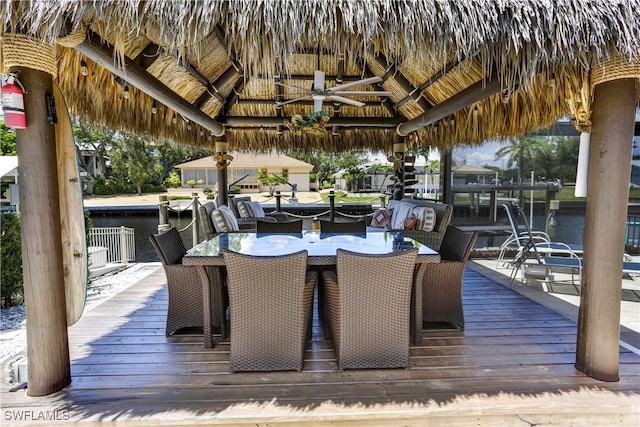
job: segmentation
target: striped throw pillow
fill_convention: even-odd
[[[417,229],[425,231],[432,231],[435,227],[437,219],[435,209],[428,207],[422,207],[418,206],[413,209],[412,213],[416,216],[418,223],[416,227]]]
[[[211,214],[211,218],[214,226],[217,232],[223,232],[238,231],[239,227],[238,223],[235,217],[229,208],[225,205],[221,205],[218,209],[214,210]]]
[[[241,201],[237,203],[238,211],[241,218],[261,218],[265,217],[265,213],[260,203],[256,201]]]
[[[248,206],[248,202],[242,201],[241,201],[236,204],[237,208],[240,218],[253,218],[254,216],[252,209]]]

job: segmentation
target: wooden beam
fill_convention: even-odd
[[[156,44],[151,42],[132,60],[139,65],[145,69],[147,69],[157,60],[160,54],[165,50]]]
[[[391,78],[399,84],[405,92],[410,93],[416,92],[417,88],[411,84],[407,78],[398,70],[392,74],[390,78]],[[422,110],[425,111],[429,110],[433,105],[424,98],[421,97],[415,101]],[[374,60],[381,66],[387,69],[388,60],[382,55],[373,55]]]
[[[637,79],[618,79],[596,85],[594,97],[589,155],[587,202],[586,208],[584,242],[584,258],[580,297],[576,362],[576,368],[591,377],[603,381],[619,381],[619,354],[622,269],[632,151],[630,147],[633,135],[635,108],[637,100]]]
[[[153,76],[142,67],[125,56],[124,61],[124,68],[119,67],[115,60],[114,48],[106,43],[100,45],[89,38],[82,43],[76,46],[75,49],[95,62],[126,81],[154,99],[179,113],[185,118],[207,129],[215,135],[225,134],[223,126],[200,110],[194,107],[188,102]]]
[[[243,91],[246,82],[244,78],[240,78],[237,82],[229,96],[228,96],[224,105],[221,111],[220,110],[220,115],[225,116],[231,108],[233,104],[237,102],[239,98],[239,94]]]
[[[210,83],[206,77],[205,77],[188,62],[184,61],[182,64],[183,67],[207,89],[203,93],[208,95],[207,100],[212,97],[216,98],[219,102],[223,103],[225,100],[218,92],[216,88]],[[200,101],[200,97],[192,104],[197,108],[206,102]],[[202,104],[197,103],[202,102]]]
[[[395,117],[399,117],[404,120],[408,119],[401,113],[399,111],[393,103],[389,98],[385,98],[382,102],[382,105]],[[363,58],[361,63],[363,64],[363,70],[366,78],[375,77],[375,75],[369,66],[366,60]],[[381,83],[378,83],[373,87],[379,90],[386,90]]]
[[[278,84],[274,84],[275,88],[275,92],[276,94],[274,102],[276,105],[276,110],[278,118],[283,116],[282,109],[283,111],[283,106],[278,104],[284,100],[284,91],[282,86]],[[278,74],[274,80],[274,83],[278,83],[281,82],[280,74],[279,76]]]
[[[337,69],[337,73],[334,79],[336,83],[336,85],[339,85],[345,82],[344,78],[344,68],[345,66],[344,55],[341,54],[338,59]]]
[[[448,63],[414,91],[404,98],[397,103],[398,107],[411,100],[416,100],[422,96],[422,92],[444,75],[459,64],[459,60],[455,59]]]
[[[276,103],[279,95],[276,93],[275,99],[258,99],[254,100],[250,99],[239,99],[235,101],[236,104],[243,105],[275,105],[277,109]],[[314,105],[314,101],[310,98],[297,101],[294,103],[287,105]],[[382,102],[368,101],[362,101],[367,106],[373,107],[380,106]],[[333,104],[332,100],[325,100],[324,103],[326,105]],[[282,87],[277,85],[276,85],[278,87]]]
[[[352,127],[391,128],[395,127],[402,122],[402,118],[396,117],[334,117],[330,119],[329,124],[344,127]],[[229,127],[250,126],[275,127],[282,124],[285,118],[281,117],[261,117],[228,116],[224,117],[219,117],[219,121]]]
[[[219,88],[224,86],[230,82],[230,81],[239,76],[239,74],[234,67],[230,65],[220,77],[219,77],[212,83],[207,83],[207,88],[201,95],[193,104],[198,109],[202,107],[212,96],[216,98],[219,102],[224,104],[227,100],[220,92]]]
[[[63,267],[56,145],[54,127],[47,120],[47,105],[44,94],[53,94],[52,77],[47,73],[27,68],[17,68],[22,82],[28,91],[24,97],[25,111],[27,118],[27,128],[17,130],[17,153],[20,160],[19,173],[22,246],[23,280],[27,328],[28,370],[28,384],[27,395],[32,396],[43,396],[59,391],[71,382],[64,276]]]
[[[227,40],[222,30],[218,24],[215,28],[215,33],[223,47],[228,54],[232,65],[240,75],[244,74],[242,64],[238,61],[236,53],[233,50],[229,49],[229,45]]]
[[[281,73],[281,80],[284,84],[288,80],[301,80],[313,82],[314,78],[313,74],[296,74],[288,75]],[[360,76],[346,76],[342,75],[342,83],[357,81],[363,78]],[[334,75],[330,74],[325,74],[325,81],[333,80],[337,81],[339,77],[339,74]],[[256,75],[252,77],[256,79],[269,80],[273,80],[273,76]]]
[[[404,136],[421,128],[448,116],[453,113],[493,94],[500,92],[501,88],[497,78],[493,77],[489,82],[480,81],[474,84],[419,116],[398,126],[397,133]]]

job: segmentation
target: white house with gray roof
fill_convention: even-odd
[[[273,152],[267,153],[255,153],[229,152],[234,157],[227,169],[228,177],[228,184],[231,185],[237,181],[236,185],[240,187],[242,193],[269,191],[269,188],[260,184],[257,179],[257,174],[260,169],[266,168],[268,173],[279,174],[285,169],[288,173],[288,182],[297,185],[297,191],[310,191],[309,175],[314,166],[286,155]],[[187,182],[191,180],[202,181],[197,187],[209,187],[217,191],[217,177],[218,171],[212,155],[207,157],[180,164],[175,166],[181,170],[182,187],[188,187]],[[289,185],[283,184],[276,189],[282,191],[291,191]]]

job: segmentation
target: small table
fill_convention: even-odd
[[[184,265],[193,265],[202,267],[200,274],[206,275],[205,266],[224,266],[223,252],[227,250],[254,256],[275,256],[289,254],[303,250],[308,250],[308,266],[336,266],[336,249],[340,249],[369,254],[387,254],[413,247],[418,248],[417,265],[412,297],[411,319],[415,342],[420,344],[422,337],[422,284],[424,280],[424,264],[440,262],[440,255],[436,251],[421,243],[395,232],[381,232],[362,234],[328,234],[315,231],[306,231],[300,234],[260,234],[248,232],[221,233],[187,251],[182,261]],[[205,302],[210,301],[210,287],[204,286],[204,306],[205,319],[204,323],[205,347],[212,348],[213,344],[211,336],[212,328],[210,317],[211,307]]]

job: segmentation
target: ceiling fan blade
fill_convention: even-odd
[[[357,96],[361,95],[362,96],[374,95],[381,96],[391,96],[392,93],[388,91],[331,91],[331,94],[338,95]]]
[[[308,88],[305,88],[292,85],[286,84],[279,82],[274,82],[275,85],[282,86],[287,88],[291,88],[300,90],[306,93],[310,92],[309,91]]]
[[[310,96],[305,96],[281,102],[276,101],[276,105],[280,106],[288,104],[297,102],[305,99],[310,98]]]
[[[342,91],[342,90],[361,85],[371,84],[380,82],[383,79],[379,77],[373,77],[355,81],[346,83],[332,87],[327,89],[327,92],[331,92]]]
[[[317,112],[321,111],[323,107],[323,100],[314,98],[314,111]]]
[[[324,99],[328,99],[337,102],[351,105],[359,107],[366,105],[365,103],[347,98],[345,97],[334,95],[330,95]]]
[[[319,70],[315,70],[314,75],[314,82],[313,89],[317,91],[324,91],[324,88],[325,74],[323,71]]]

